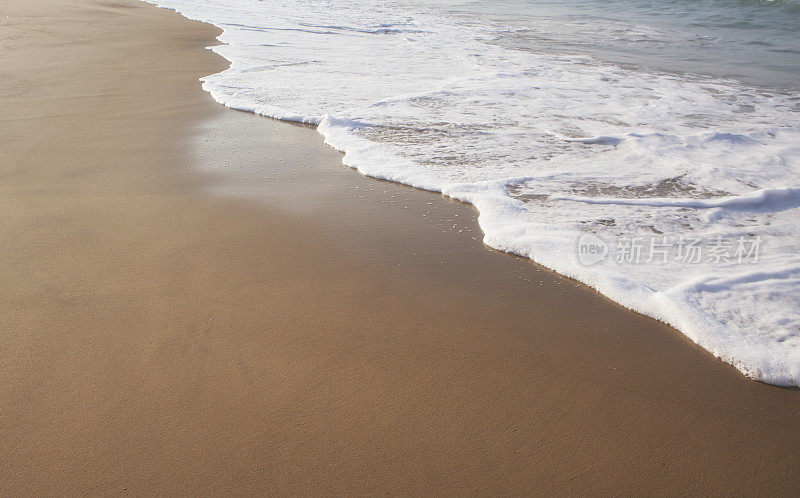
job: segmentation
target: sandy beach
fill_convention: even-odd
[[[665,325],[622,308],[584,286],[520,259],[484,247],[473,208],[431,193],[366,178],[346,168],[313,128],[270,120],[223,108],[202,90],[197,78],[225,69],[227,61],[206,50],[219,31],[136,0],[12,0],[0,6],[0,188],[3,201],[0,246],[0,495],[286,494],[794,494],[800,482],[800,392],[751,381]]]

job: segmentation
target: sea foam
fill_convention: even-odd
[[[228,70],[203,78],[203,87],[221,104],[275,118],[315,124],[329,145],[345,153],[342,162],[364,174],[434,191],[475,205],[487,245],[528,258],[594,288],[624,306],[671,324],[698,344],[754,379],[781,385],[800,385],[800,94],[749,87],[734,80],[611,64],[588,54],[523,45],[538,26],[479,15],[375,1],[150,0],[190,18],[214,24],[224,30],[213,50],[232,62]],[[602,32],[636,43],[677,35],[637,24],[622,29],[617,21]],[[605,246],[606,256],[588,266],[580,259],[582,234]]]

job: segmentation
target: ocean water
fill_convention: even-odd
[[[800,7],[790,0],[478,0],[386,1],[364,0],[148,0],[225,30],[213,50],[232,62],[229,70],[203,78],[203,87],[221,104],[275,118],[313,123],[329,145],[344,152],[343,162],[364,174],[438,192],[476,205],[486,245],[526,257],[589,285],[624,306],[673,325],[693,341],[754,379],[781,385],[800,385]]]

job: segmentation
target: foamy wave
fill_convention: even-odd
[[[781,210],[800,207],[800,188],[791,188],[787,187],[762,189],[746,195],[725,197],[714,199],[682,199],[660,198],[596,198],[562,195],[551,195],[549,199],[595,204],[660,207],[671,207],[704,209],[719,208],[742,209]]]

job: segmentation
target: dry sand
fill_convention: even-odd
[[[622,309],[589,290],[520,259],[490,251],[480,244],[473,209],[428,193],[361,177],[340,165],[338,153],[323,146],[314,130],[223,109],[201,90],[196,78],[223,69],[225,62],[202,48],[213,40],[217,30],[134,0],[7,0],[0,5],[0,305],[0,494],[304,493],[627,493],[790,494],[800,482],[800,392],[752,382],[664,325]]]

